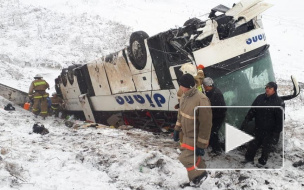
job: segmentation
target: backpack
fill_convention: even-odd
[[[9,103],[10,104],[7,104],[4,108],[4,110],[11,111],[11,110],[15,110],[15,107],[11,106],[13,105]]]
[[[44,135],[49,133],[48,129],[45,128],[44,125],[40,125],[37,123],[36,122],[33,126],[33,132],[39,134]]]

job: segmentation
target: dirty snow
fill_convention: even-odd
[[[2,109],[9,101],[0,97],[0,189],[47,189],[52,190],[93,189],[179,189],[179,184],[187,181],[186,171],[178,159],[178,144],[173,142],[169,135],[149,133],[138,129],[126,130],[112,129],[108,127],[71,129],[66,127],[63,120],[48,118],[42,121],[16,105],[16,111],[8,112]],[[230,7],[236,1],[228,0],[191,0],[187,1],[179,0],[136,0],[132,1],[114,0],[56,0],[50,1],[28,0],[0,0],[0,82],[26,92],[35,74],[41,73],[52,86],[50,91],[54,91],[54,78],[59,75],[61,68],[74,63],[84,63],[118,50],[128,45],[128,39],[133,31],[143,30],[151,36],[159,32],[182,25],[189,17],[202,17],[212,8],[221,3]],[[304,97],[302,90],[302,95],[286,103],[285,138],[285,167],[279,171],[211,171],[208,179],[203,185],[202,189],[304,189],[304,166],[294,167],[293,163],[304,160],[304,125]],[[299,0],[289,1],[268,1],[275,5],[263,14],[265,31],[270,48],[274,69],[279,86],[279,94],[289,94],[291,90],[290,74],[295,74],[302,88],[304,88],[304,70],[303,66],[304,48],[304,25],[301,13],[303,2]],[[43,136],[32,133],[32,126],[37,121],[43,123],[50,133]],[[209,163],[216,164],[216,159],[211,156],[208,149],[205,158]]]

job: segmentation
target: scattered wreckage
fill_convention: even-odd
[[[162,130],[167,127],[171,127],[175,124],[177,111],[174,107],[178,102],[177,98],[178,80],[183,73],[179,70],[183,64],[188,63],[196,66],[203,63],[205,75],[214,79],[216,85],[223,93],[227,106],[250,106],[256,96],[264,91],[265,84],[270,81],[275,81],[274,73],[260,14],[272,6],[260,0],[243,0],[230,8],[220,5],[212,9],[207,19],[203,21],[197,18],[187,20],[182,27],[166,31],[150,37],[143,30],[132,33],[129,46],[117,52],[83,65],[74,65],[64,69],[55,81],[57,94],[61,94],[66,103],[67,111],[92,122],[112,125],[126,124],[146,129],[150,129],[156,126]],[[237,113],[229,110],[225,121],[239,126],[246,113],[244,111]],[[281,97],[285,100],[293,98],[299,94],[299,87],[296,79],[292,77],[294,88],[294,95]]]

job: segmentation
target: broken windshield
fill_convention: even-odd
[[[221,77],[214,79],[216,86],[222,91],[227,106],[251,106],[254,100],[259,94],[264,93],[265,89],[265,85],[270,81],[275,81],[275,79],[270,55],[267,52],[262,58],[257,60],[251,64],[246,67],[242,69]],[[248,110],[240,109],[229,109],[226,120],[229,123],[235,126],[239,126],[243,120]]]

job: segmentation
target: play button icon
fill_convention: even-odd
[[[245,133],[242,131],[226,123],[225,136],[225,152],[227,153],[232,150],[254,139],[254,137]]]

